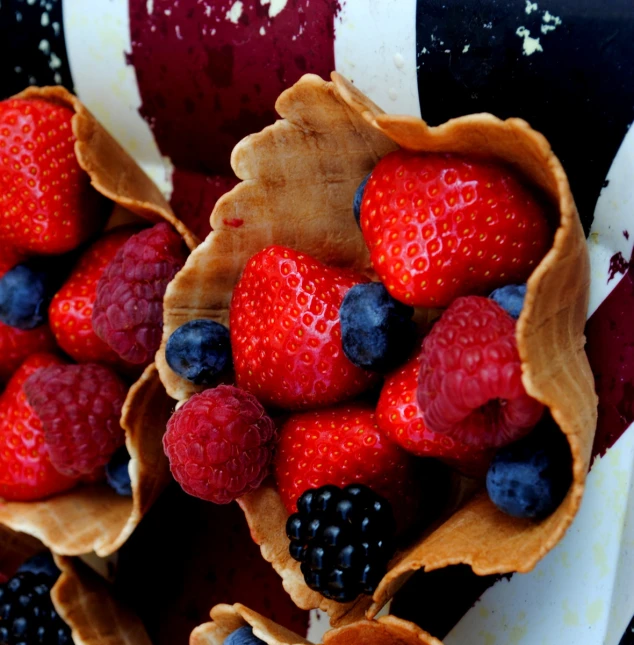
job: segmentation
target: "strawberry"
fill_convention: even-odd
[[[356,402],[329,409],[302,413],[291,416],[282,427],[274,462],[274,472],[280,496],[290,514],[296,511],[296,502],[304,491],[330,484],[342,487],[354,483],[362,483],[387,499],[392,505],[399,524],[403,527],[412,521],[419,507],[419,486],[415,472],[416,460],[400,447],[385,438],[377,426],[374,410],[366,404]]]
[[[467,475],[484,475],[492,458],[492,452],[478,449],[449,436],[431,431],[425,424],[422,412],[417,401],[418,378],[422,354],[420,350],[410,361],[393,372],[387,377],[382,389],[376,409],[376,416],[378,427],[388,438],[412,454],[422,457],[437,458]]]
[[[55,351],[55,341],[47,324],[41,325],[31,330],[22,330],[0,323],[0,382],[6,382],[24,361],[33,353]]]
[[[20,250],[40,254],[60,254],[75,248],[103,226],[106,217],[105,200],[91,187],[89,177],[79,166],[74,149],[75,138],[71,123],[73,111],[66,107],[40,99],[10,99],[0,103],[0,240]]]
[[[296,409],[328,405],[351,398],[371,386],[376,377],[351,363],[342,350],[339,308],[346,292],[354,285],[367,280],[362,276],[349,271],[328,267],[307,255],[279,246],[272,246],[258,253],[250,259],[239,282],[234,289],[230,312],[231,343],[238,386],[251,392],[265,405],[273,405],[288,409]]]
[[[24,382],[40,368],[64,362],[54,355],[41,353],[30,356],[14,374],[0,399],[0,498],[12,501],[24,501],[40,499],[69,489],[76,483],[75,479],[63,476],[52,466],[48,454],[48,448],[45,443],[41,422],[27,401],[23,388]]]
[[[522,284],[550,247],[552,236],[547,218],[548,208],[506,168],[490,163],[466,160],[456,156],[443,154],[420,154],[399,150],[385,156],[374,169],[364,190],[360,219],[363,236],[370,251],[372,264],[379,277],[394,298],[412,306],[444,307],[460,295],[485,294],[505,284]]]
[[[22,263],[25,258],[24,255],[11,246],[0,242],[0,278],[8,271],[18,264]]]
[[[54,335],[60,347],[77,362],[103,362],[113,364],[123,363],[122,359],[102,340],[95,333],[92,326],[92,314],[97,292],[97,284],[105,269],[114,258],[118,250],[138,229],[134,227],[122,227],[107,233],[85,251],[75,266],[66,282],[53,298],[49,307],[49,321]]]

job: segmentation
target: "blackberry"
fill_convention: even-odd
[[[301,563],[301,570],[307,585],[327,598],[341,603],[351,601],[361,594],[372,595],[387,570],[388,563],[394,553],[395,521],[390,503],[364,485],[354,484],[341,489],[331,485],[308,490],[302,494],[297,503],[298,512],[291,515],[287,521],[286,530],[290,543],[289,551],[293,559]]]
[[[165,352],[166,359],[171,369],[180,376],[197,385],[211,385],[215,382],[216,378],[232,366],[230,338],[228,328],[212,320],[198,319],[187,322],[179,327],[172,333],[167,342]]]
[[[18,573],[6,583],[0,586],[0,645],[72,645],[71,631],[54,609],[49,592],[55,580],[48,572],[35,573],[30,569]]]
[[[414,309],[395,300],[388,292],[384,285],[378,282],[371,282],[356,285],[349,289],[344,298],[340,307],[341,334],[343,351],[353,364],[363,369],[381,372],[386,372],[398,366],[407,359],[416,342],[416,326],[412,319]]]

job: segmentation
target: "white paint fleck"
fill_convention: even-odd
[[[54,76],[54,80],[57,85],[61,84],[62,80],[61,74],[59,72],[55,72]]]
[[[261,26],[259,32],[260,35],[263,36],[266,34],[266,30],[265,30],[264,26]]]
[[[487,29],[491,29],[493,28],[493,24],[492,22],[488,22],[483,24],[483,28]]]
[[[15,67],[14,68],[14,72],[18,74],[22,72],[22,67],[18,66],[17,66]]]
[[[53,22],[52,25],[54,32],[55,36],[59,36],[60,34],[60,23],[58,22]]]
[[[468,52],[470,48],[470,44],[467,44],[463,47],[462,52],[462,53],[466,53]]]
[[[394,63],[397,69],[403,69],[405,65],[405,62],[403,57],[400,53],[396,53],[393,57]]]
[[[31,6],[35,4],[36,2],[36,0],[27,0],[27,4]]]
[[[562,21],[560,17],[552,15],[549,11],[545,11],[542,18],[543,22],[548,23],[553,22],[555,26],[558,26],[562,24]]]
[[[175,31],[177,39],[182,40],[183,40],[183,37],[180,30],[180,26],[178,25],[175,26]]]
[[[146,8],[147,14],[151,16],[153,12],[154,8],[154,0],[146,0]]]
[[[172,13],[170,9],[165,9],[164,11],[164,15],[169,16],[171,16],[171,12]]]
[[[444,53],[450,54],[451,52],[451,50],[450,49],[446,49],[445,48]]]
[[[48,26],[50,22],[49,15],[47,12],[43,12],[41,16],[41,26],[44,27]]]
[[[269,6],[269,10],[268,13],[270,19],[276,16],[285,8],[287,4],[287,0],[260,0],[262,6]]]
[[[423,47],[421,51],[422,54],[428,54],[429,52],[429,50],[425,47]]]
[[[556,30],[556,26],[554,25],[542,24],[540,28],[541,33],[545,35],[552,31]]]
[[[44,39],[42,39],[38,45],[38,49],[47,55],[50,53],[50,44],[48,40]]]
[[[521,26],[515,31],[516,35],[523,39],[523,53],[525,56],[529,56],[537,52],[544,52],[540,42],[539,38],[534,38],[530,36],[530,32],[525,26]]]
[[[210,17],[212,12],[212,9],[210,5],[206,5],[205,8],[205,13],[206,17]]]
[[[16,22],[21,22],[23,17],[21,12],[17,11],[15,13]]]
[[[394,88],[390,88],[388,91],[388,95],[391,100],[396,101],[398,98],[398,94],[396,89]]]
[[[32,85],[36,85],[37,83],[37,79],[33,76],[29,76],[29,84]]]
[[[434,34],[431,34],[431,41],[432,43],[436,41],[436,38]]]
[[[62,62],[60,58],[53,52],[50,54],[49,66],[52,70],[56,70],[62,67]]]
[[[237,24],[242,14],[243,8],[243,3],[239,0],[237,0],[231,7],[229,11],[227,11],[225,15],[226,19],[233,23],[233,24]]]
[[[533,11],[537,11],[538,7],[537,3],[534,3],[529,0],[526,0],[526,6],[525,11],[527,15],[530,15]]]

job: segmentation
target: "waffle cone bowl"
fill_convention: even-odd
[[[222,645],[229,634],[238,629],[247,625],[251,627],[255,636],[268,645],[307,645],[309,641],[269,620],[241,604],[233,605],[217,605],[210,612],[212,621],[199,626],[191,634],[190,645]],[[323,645],[349,645],[362,643],[366,645],[441,645],[441,642],[412,624],[392,616],[387,616],[376,620],[360,620],[348,625],[328,631],[324,636]]]
[[[129,467],[133,492],[132,498],[119,496],[107,485],[82,486],[41,501],[25,502],[0,502],[0,522],[16,531],[24,532],[36,537],[57,554],[78,555],[94,551],[101,556],[109,555],[123,544],[170,479],[169,469],[162,450],[161,439],[173,405],[160,382],[156,369],[152,363],[130,389],[122,410],[121,424],[126,433],[126,443],[131,459]],[[15,96],[24,99],[41,99],[65,106],[73,110],[72,128],[76,138],[75,151],[80,167],[88,174],[95,189],[114,203],[110,225],[135,221],[168,222],[179,232],[190,250],[196,247],[197,240],[175,216],[158,189],[131,158],[75,97],[60,87],[38,88],[32,87]]]
[[[351,604],[337,604],[306,587],[298,564],[290,558],[284,527],[288,515],[275,488],[268,484],[240,499],[255,542],[283,579],[285,588],[297,605],[305,609],[320,608],[328,612],[335,626],[373,618],[415,570],[433,570],[457,564],[467,564],[479,575],[527,572],[561,539],[580,506],[596,424],[597,406],[593,377],[584,351],[584,328],[588,300],[589,264],[584,235],[564,170],[545,138],[520,119],[500,120],[489,114],[468,115],[432,128],[419,118],[387,115],[335,72],[330,83],[309,74],[280,96],[275,106],[282,120],[239,143],[232,153],[232,167],[242,182],[218,202],[211,216],[212,233],[193,253],[167,289],[164,312],[164,342],[177,327],[194,318],[208,318],[227,325],[232,291],[249,257],[271,244],[280,244],[311,255],[327,264],[352,268],[372,276],[367,248],[349,210],[356,188],[381,157],[400,147],[415,151],[453,153],[503,162],[543,192],[558,212],[559,220],[552,247],[529,278],[525,302],[516,332],[526,393],[544,404],[569,442],[573,463],[573,482],[565,499],[551,516],[540,522],[511,518],[495,508],[483,488],[395,556],[372,598],[362,596]],[[157,356],[158,371],[169,394],[182,403],[198,389],[180,378],[168,368],[162,349]],[[390,620],[349,628],[381,631],[395,626],[409,634],[409,627]],[[430,637],[412,634],[379,642],[438,642]],[[372,642],[341,630],[339,642]]]

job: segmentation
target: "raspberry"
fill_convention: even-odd
[[[96,364],[87,363],[79,365],[53,365],[39,370],[26,381],[24,388],[28,401],[42,422],[51,462],[60,473],[74,477],[91,474],[97,469],[107,464],[115,450],[124,443],[124,433],[119,421],[127,390],[125,383],[109,368]]]
[[[186,250],[181,238],[172,227],[165,223],[160,223],[133,236],[121,247],[99,280],[92,318],[94,332],[127,362],[142,365],[151,363],[160,344],[163,324],[163,297],[168,284],[183,265],[186,257]]]
[[[543,405],[529,396],[525,391],[521,378],[522,372],[515,336],[515,321],[494,301],[481,297],[471,296],[457,299],[443,314],[423,343],[423,348],[417,396],[427,427],[435,432],[444,433],[455,439],[479,448],[503,446],[524,436],[537,424],[544,410]]]
[[[269,471],[276,434],[273,422],[266,414],[264,409],[254,396],[233,386],[222,385],[193,396],[169,420],[163,442],[165,451],[169,459],[172,473],[183,489],[191,495],[219,504],[226,504],[255,489],[259,486]]]

